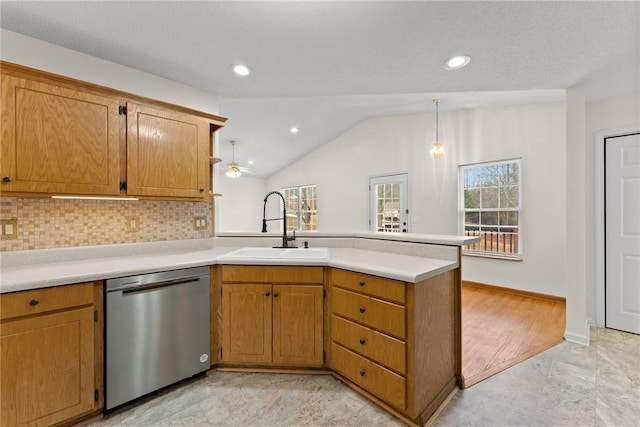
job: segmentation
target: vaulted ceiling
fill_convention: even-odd
[[[588,95],[593,98],[615,95],[640,82],[640,1],[579,1],[513,2],[455,1],[286,1],[199,1],[124,1],[18,2],[2,0],[0,7],[3,28],[219,94],[221,115],[231,118],[220,134],[220,156],[230,161],[230,140],[236,140],[236,161],[244,165],[251,158],[256,176],[266,177],[369,117],[381,115],[416,114],[433,111],[432,97],[442,98],[441,111],[562,101],[565,87],[585,85],[605,75],[614,76],[606,87],[596,86]],[[442,63],[455,53],[471,55],[471,64],[459,71],[446,71]],[[244,63],[254,70],[250,77],[240,78],[231,73],[232,64]],[[295,135],[288,131],[293,125],[301,130]]]

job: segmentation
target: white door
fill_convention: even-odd
[[[605,141],[605,294],[606,301],[605,312],[605,327],[640,334],[640,134],[608,138]]]
[[[406,172],[405,174],[400,174],[371,177],[369,182],[370,204],[369,226],[371,231],[380,232],[409,232],[408,221],[408,180]]]

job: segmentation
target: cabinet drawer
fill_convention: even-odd
[[[405,342],[367,328],[350,321],[334,315],[332,317],[332,339],[339,344],[391,369],[402,374],[406,374],[406,361]]]
[[[307,283],[322,284],[324,281],[323,267],[272,266],[242,266],[222,265],[222,282],[229,282],[260,283],[293,283],[298,284]]]
[[[333,288],[332,304],[334,313],[374,328],[399,338],[406,339],[405,307],[395,304],[337,288]]]
[[[359,292],[369,295],[404,304],[406,302],[405,291],[405,286],[404,282],[365,274],[347,271],[339,269],[331,269],[331,284],[337,286]]]
[[[355,383],[394,406],[401,409],[405,409],[405,401],[406,379],[378,365],[335,343],[332,343],[332,357],[335,370],[343,375]]]
[[[83,284],[63,286],[33,290],[10,293],[0,295],[0,319],[8,319],[14,317],[36,314],[83,305],[93,304],[93,282]]]

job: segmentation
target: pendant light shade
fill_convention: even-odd
[[[242,174],[240,171],[238,164],[232,163],[228,165],[227,170],[225,173],[226,176],[230,178],[237,178],[241,176]]]
[[[226,176],[234,179],[240,177],[242,174],[239,166],[235,161],[235,141],[229,141],[232,146],[232,162],[228,164],[227,169],[225,173]]]
[[[436,134],[435,141],[431,143],[429,152],[430,158],[435,159],[440,159],[444,158],[444,145],[439,139],[439,126],[438,107],[441,99],[434,99],[433,101],[436,106]]]

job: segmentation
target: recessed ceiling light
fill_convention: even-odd
[[[464,67],[469,64],[471,58],[467,55],[456,55],[446,60],[443,66],[446,70],[456,70]]]
[[[254,161],[252,160],[248,160],[247,164],[248,163],[250,165],[254,164]]]
[[[292,127],[290,130],[290,132],[296,134],[294,133],[298,133],[299,129],[296,127]]]
[[[251,70],[248,66],[241,64],[237,64],[232,67],[232,68],[235,74],[239,76],[245,77],[251,74]]]

